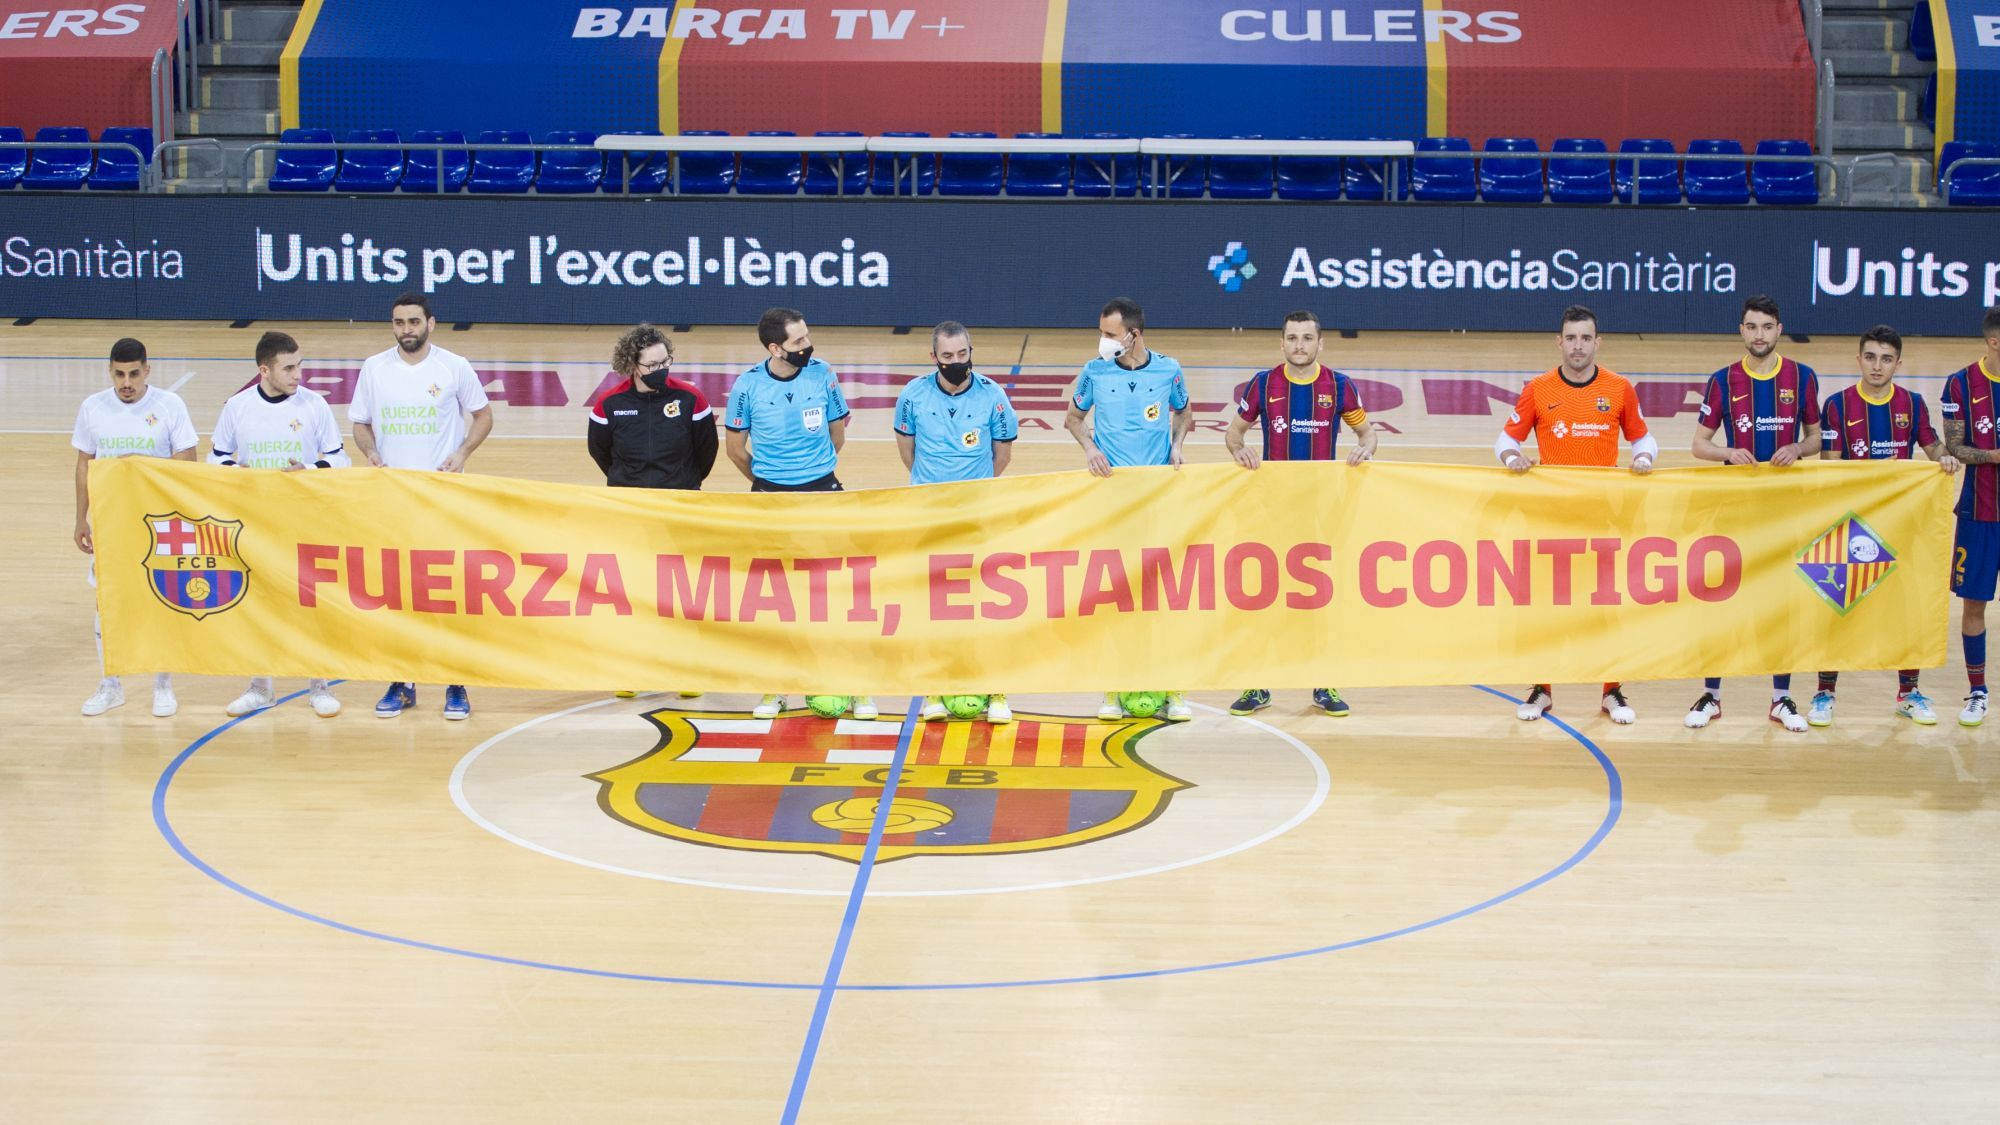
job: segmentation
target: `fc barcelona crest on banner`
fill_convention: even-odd
[[[148,551],[142,564],[148,572],[150,589],[166,607],[199,619],[234,608],[245,596],[250,571],[237,551],[243,524],[241,520],[220,520],[210,517],[192,518],[176,513],[145,516],[149,537]]]
[[[1815,591],[1839,614],[1844,615],[1884,581],[1895,569],[1896,555],[1877,533],[1854,513],[1850,512],[1799,552],[1797,567]]]
[[[692,843],[748,851],[812,854],[859,863],[898,744],[898,721],[825,720],[799,710],[765,721],[737,713],[661,709],[645,715],[662,732],[658,746],[634,760],[590,776],[601,785],[598,804],[610,816],[637,829]],[[990,855],[1048,850],[1105,839],[1144,825],[1163,812],[1172,793],[1190,786],[1137,758],[1136,743],[1166,723],[1152,718],[1110,722],[1023,713],[1011,724],[936,722],[921,724],[909,749],[876,858],[879,863],[913,856]]]

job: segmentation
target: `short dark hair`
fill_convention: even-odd
[[[790,324],[805,321],[804,315],[797,310],[781,307],[773,307],[765,311],[760,318],[757,327],[758,338],[762,344],[782,346],[787,340]]]
[[[1778,305],[1775,300],[1767,295],[1760,294],[1751,296],[1744,301],[1741,314],[1746,316],[1753,312],[1766,314],[1781,322],[1782,318]]]
[[[429,300],[425,295],[412,291],[403,293],[396,298],[392,304],[392,316],[396,308],[412,306],[421,308],[427,319],[435,318]]]
[[[114,364],[139,362],[144,364],[148,359],[147,347],[136,338],[126,337],[118,340],[113,344],[109,354],[109,362]]]
[[[1286,314],[1283,320],[1284,326],[1297,322],[1310,322],[1314,327],[1316,331],[1320,331],[1322,327],[1317,314],[1309,310],[1299,309]]]
[[[260,337],[255,350],[255,361],[260,368],[270,365],[277,355],[299,352],[300,348],[296,340],[288,334],[275,331],[267,331]]]
[[[933,329],[931,349],[933,354],[937,353],[938,343],[943,338],[964,336],[970,347],[970,336],[969,329],[962,323],[950,319],[937,324]]]
[[[1992,338],[2000,335],[2000,304],[1986,311],[1982,320],[1982,335],[1987,338]]]
[[[669,361],[673,356],[673,343],[657,327],[649,323],[641,323],[624,333],[615,344],[612,355],[612,368],[620,374],[632,377],[638,373],[639,361],[643,352],[656,345],[665,345]]]
[[[1130,298],[1118,297],[1106,302],[1100,313],[1100,318],[1117,313],[1128,330],[1144,332],[1144,314],[1140,305]]]
[[[1560,324],[1561,329],[1572,323],[1588,321],[1593,324],[1593,331],[1597,331],[1599,327],[1599,322],[1596,314],[1589,307],[1578,304],[1574,304],[1567,307],[1563,312]]]
[[[1871,342],[1880,343],[1892,349],[1900,356],[1902,351],[1902,337],[1895,329],[1885,324],[1879,324],[1860,334],[1859,347],[1864,349]]]

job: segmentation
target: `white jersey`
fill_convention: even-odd
[[[285,469],[293,460],[310,467],[323,460],[334,466],[346,464],[340,430],[323,395],[303,386],[293,394],[275,401],[266,397],[259,383],[236,394],[225,403],[212,438],[210,461],[256,468]]]
[[[462,444],[466,433],[466,415],[488,407],[488,400],[477,374],[465,358],[433,344],[423,362],[414,365],[404,362],[397,346],[367,358],[361,367],[349,409],[350,422],[373,428],[377,453],[385,465],[396,468],[435,470]]]
[[[185,402],[173,392],[149,386],[145,395],[132,405],[122,402],[110,387],[86,398],[79,409],[71,443],[78,450],[94,457],[111,458],[135,455],[166,458],[199,444]]]

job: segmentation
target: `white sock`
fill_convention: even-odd
[[[166,690],[170,691],[172,687],[170,673],[162,672],[156,673],[154,686],[156,691],[162,690]]]
[[[1774,689],[1772,695],[1772,701],[1774,705],[1790,696],[1788,691]]]
[[[309,687],[309,694],[317,694],[330,691],[330,686],[327,680],[323,678],[316,678],[311,680]]]
[[[266,676],[252,678],[249,685],[251,691],[259,692],[267,696],[272,695],[274,686],[272,677]]]

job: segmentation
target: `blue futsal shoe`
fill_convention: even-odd
[[[471,709],[466,688],[461,685],[451,685],[446,688],[443,716],[448,720],[464,720],[470,717]]]
[[[406,709],[415,705],[414,683],[391,683],[375,707],[377,717],[389,718],[398,716]]]

